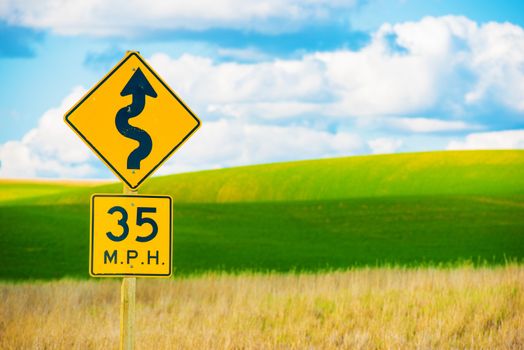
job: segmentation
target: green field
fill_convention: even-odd
[[[140,193],[169,194],[174,198],[174,256],[175,274],[189,274],[210,271],[270,270],[281,271],[308,271],[368,265],[390,265],[451,264],[468,259],[475,263],[499,264],[509,260],[522,262],[524,255],[524,151],[477,151],[473,152],[443,152],[354,157],[253,166],[158,177],[146,181]],[[92,193],[116,193],[122,190],[121,184],[73,184],[0,181],[0,279],[88,277],[89,198]]]

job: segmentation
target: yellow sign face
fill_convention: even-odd
[[[170,196],[150,195],[128,195],[94,194],[91,199],[90,264],[90,274],[94,277],[109,277],[130,276],[153,277],[169,277],[172,273],[172,200]]]
[[[200,125],[200,120],[151,68],[137,52],[128,52],[124,58],[93,88],[65,114],[65,121],[114,173],[131,188],[135,189],[196,131]]]

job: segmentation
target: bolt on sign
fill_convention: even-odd
[[[131,189],[135,189],[180,147],[200,126],[200,121],[184,102],[179,98],[137,52],[128,52],[124,58],[95,86],[65,114],[65,121],[73,130],[116,175]]]
[[[147,277],[169,277],[172,272],[172,199],[168,196],[146,195],[120,195],[96,194],[91,197],[90,259],[90,274],[94,277],[136,276]]]

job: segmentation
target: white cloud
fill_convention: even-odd
[[[431,120],[420,118],[397,120],[397,126],[414,132],[453,131],[479,128],[474,123],[458,120],[466,115],[471,115],[487,108],[507,108],[524,113],[524,30],[517,26],[505,23],[491,23],[480,25],[464,17],[447,16],[438,18],[429,17],[417,22],[409,22],[393,25],[385,24],[376,32],[368,45],[357,51],[341,50],[308,54],[296,59],[284,59],[254,63],[217,63],[206,57],[188,55],[172,58],[162,53],[151,56],[151,63],[181,95],[195,105],[200,114],[215,114],[221,117],[250,118],[258,120],[318,118],[379,117],[392,118],[438,111],[442,115],[451,115],[453,120]]]
[[[190,96],[194,102],[199,103],[231,105],[235,103],[241,104],[271,102],[306,102],[313,103],[321,97],[318,93],[329,94],[326,78],[324,72],[324,63],[311,56],[306,56],[299,60],[276,60],[269,62],[243,64],[234,62],[216,64],[210,58],[185,54],[175,60],[164,54],[156,54],[151,57],[150,62],[160,74],[183,96]]]
[[[90,151],[73,133],[65,124],[63,120],[63,115],[83,94],[85,90],[81,88],[75,88],[72,93],[63,100],[59,107],[50,109],[44,113],[40,119],[36,128],[30,130],[19,140],[12,140],[0,145],[0,177],[5,178],[63,177],[70,178],[96,176],[94,169],[87,161],[92,157]]]
[[[512,109],[517,115],[524,113],[524,30],[511,24],[490,23],[481,25],[462,17],[449,16],[393,25],[385,24],[376,32],[368,45],[357,51],[342,50],[306,54],[299,58],[245,63],[232,62],[218,63],[207,57],[189,55],[173,58],[163,54],[155,54],[149,60],[152,65],[204,121],[202,129],[161,169],[162,173],[280,161],[368,153],[389,153],[400,150],[427,150],[429,140],[440,148],[459,149],[498,148],[523,148],[523,131],[477,132],[456,140],[439,136],[439,132],[472,132],[489,126],[479,126],[471,115],[481,109],[493,106]],[[91,153],[63,123],[62,115],[81,94],[77,91],[63,101],[62,105],[45,113],[36,128],[28,132],[23,138],[0,145],[0,177],[23,177],[46,176],[72,177],[95,176]],[[424,115],[428,111],[451,115],[448,119],[414,118],[409,116]],[[324,131],[341,125],[346,130],[355,123],[355,131]],[[367,128],[361,120],[378,121],[382,125]],[[378,136],[369,133],[378,130]],[[385,130],[394,135],[384,135]]]
[[[475,150],[498,149],[524,149],[524,130],[509,130],[505,131],[501,131],[478,133],[473,133],[468,135],[462,140],[454,140],[450,142],[447,147],[448,150]]]
[[[478,79],[473,89],[466,94],[466,103],[475,103],[483,99],[498,101],[510,108],[520,112],[524,112],[524,28],[508,23],[489,23],[480,27],[470,39],[471,49],[471,58],[470,67]]]
[[[387,138],[379,138],[368,141],[368,144],[373,154],[379,154],[394,153],[403,145],[403,141],[401,139]]]
[[[254,124],[231,120],[223,120],[204,123],[199,131],[159,171],[159,174],[165,174],[192,170],[217,168],[282,161],[320,158],[352,155],[366,151],[364,143],[358,135],[346,132],[332,133],[299,126],[274,126]]]
[[[116,0],[112,1],[98,0],[4,0],[0,5],[0,19],[6,20],[8,23],[44,29],[50,29],[56,33],[70,35],[84,34],[97,35],[133,35],[149,29],[188,29],[199,30],[211,28],[225,28],[246,29],[267,32],[280,32],[290,30],[301,25],[331,20],[332,16],[345,9],[352,8],[356,5],[356,0],[264,0],[256,1],[234,0],[167,1],[161,0]]]
[[[205,122],[201,128],[157,173],[162,174],[280,161],[344,156],[363,152],[367,149],[359,136],[346,132],[331,133],[300,126],[284,126],[262,125],[235,120],[221,120]],[[101,164],[92,153],[63,122],[63,115],[83,94],[85,90],[78,88],[63,100],[60,106],[49,110],[43,114],[36,127],[25,134],[21,140],[13,140],[0,145],[0,178],[20,178],[53,177],[66,178],[105,177],[109,172],[99,172],[98,168]]]

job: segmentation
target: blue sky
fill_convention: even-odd
[[[60,2],[3,0],[0,4],[0,72],[4,86],[0,95],[0,177],[96,178],[113,176],[62,123],[61,115],[92,86],[129,50],[138,50],[203,120],[203,127],[192,140],[165,165],[160,173],[167,173],[278,161],[362,154],[459,149],[524,148],[524,4],[518,1],[491,2],[438,0],[426,1],[399,0],[337,1],[312,0],[202,1],[193,4],[182,1],[114,2],[75,0]]]

